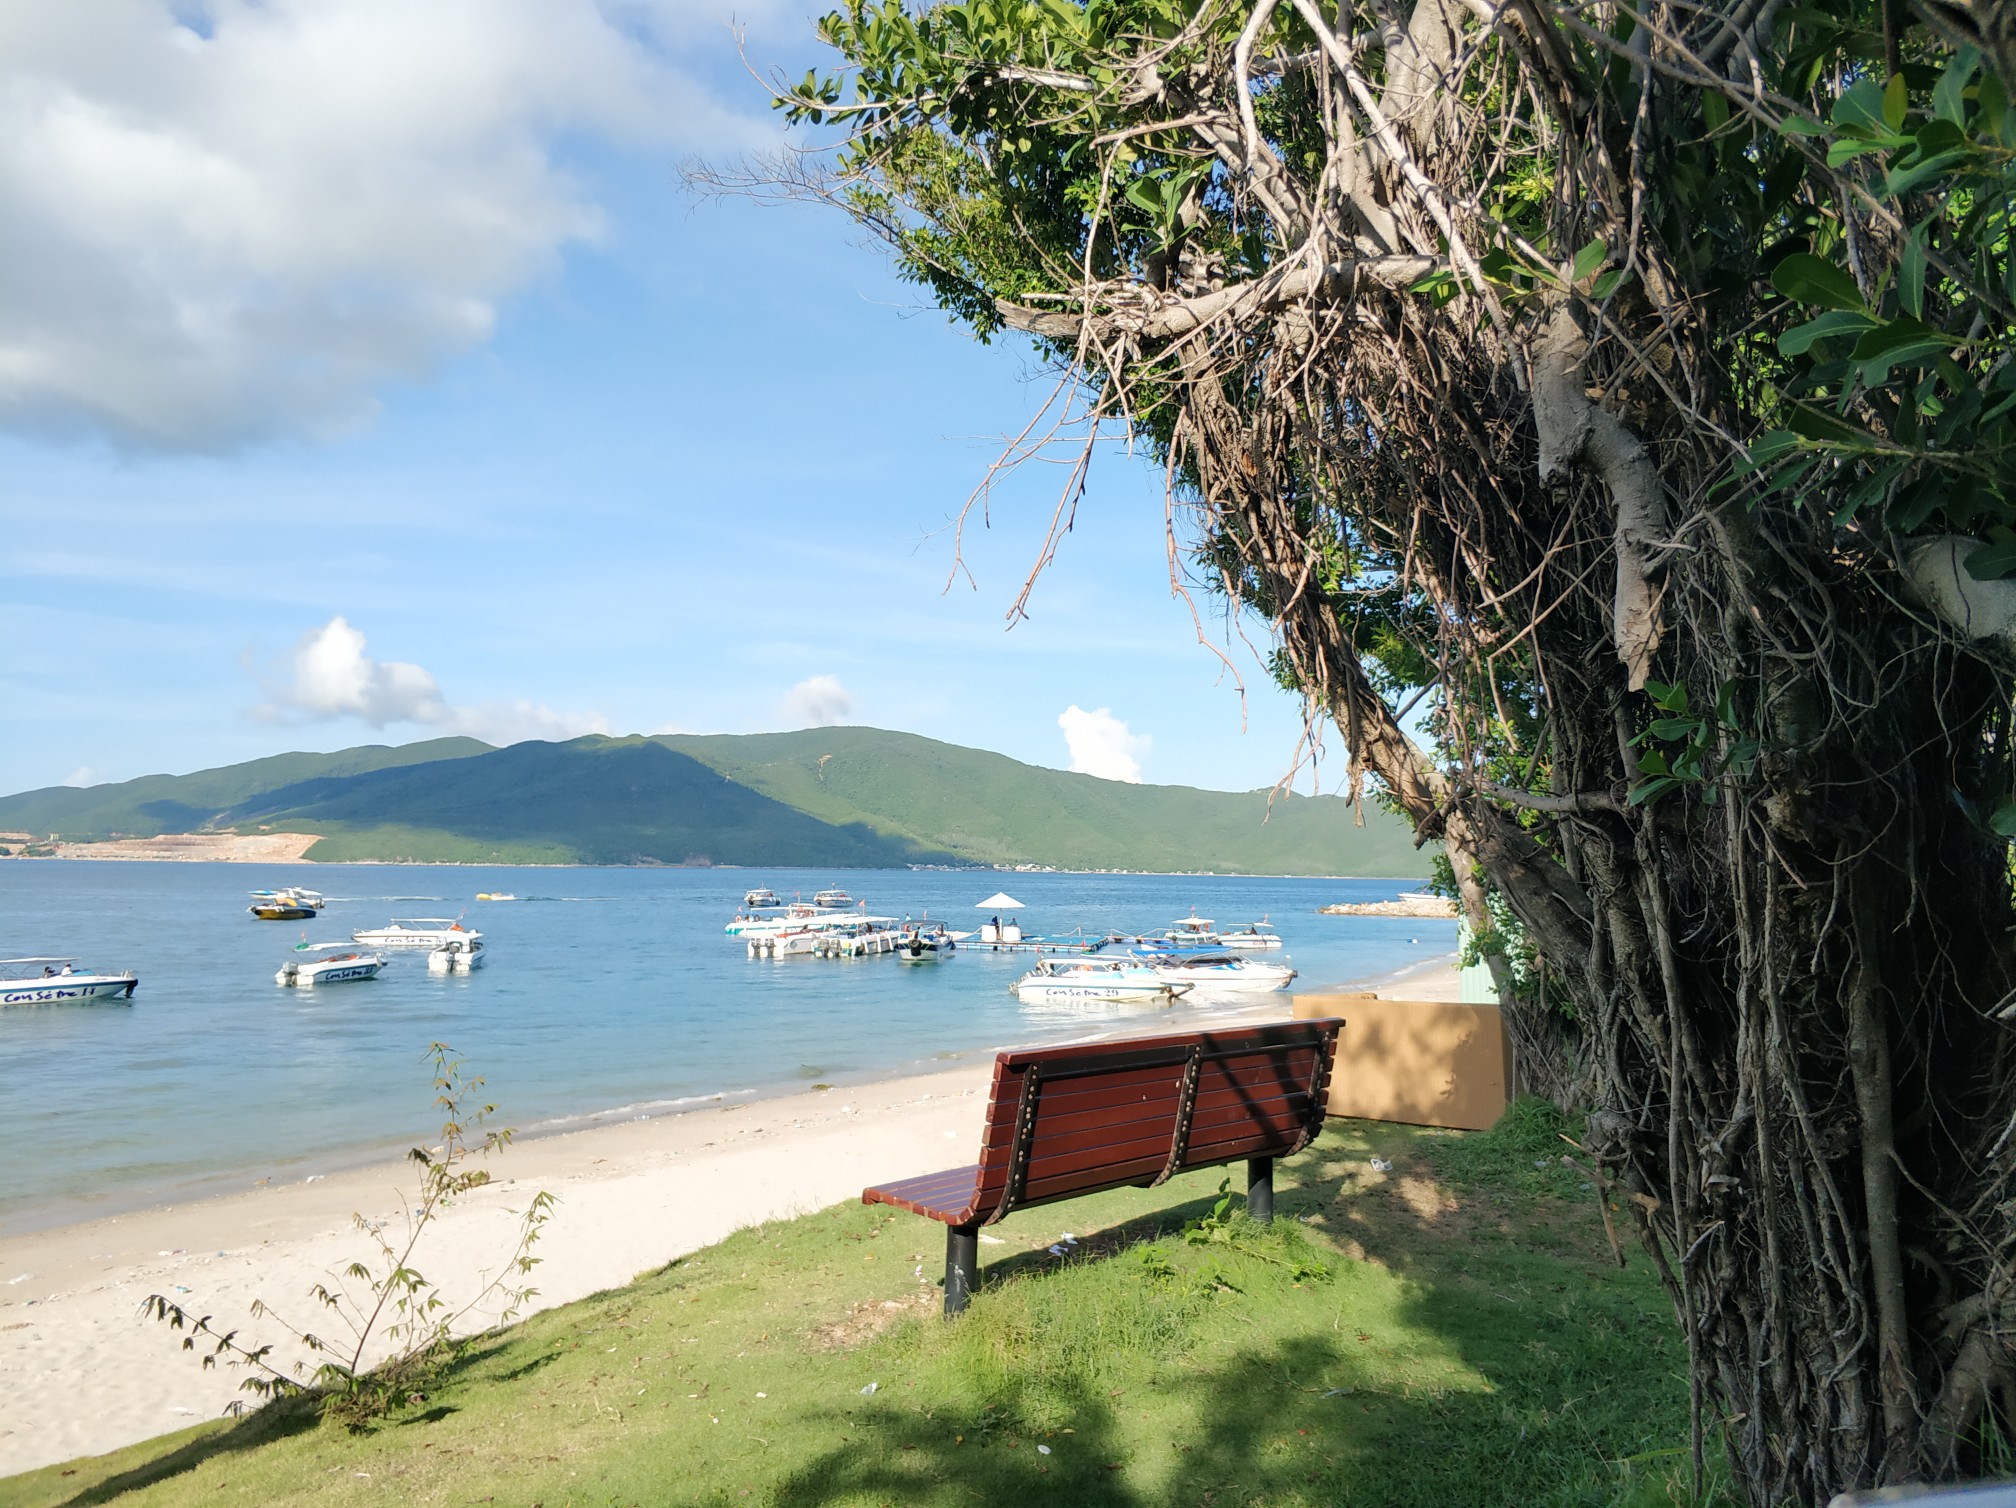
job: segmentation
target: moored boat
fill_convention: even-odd
[[[505,893],[481,892],[476,895],[475,899],[479,901],[498,902],[511,902],[519,899],[515,894]]]
[[[1282,940],[1264,917],[1260,921],[1248,924],[1244,927],[1224,932],[1219,935],[1219,942],[1223,947],[1251,951],[1280,949],[1283,945]]]
[[[377,947],[438,949],[450,942],[481,938],[482,934],[464,926],[460,920],[415,918],[394,919],[385,927],[352,931],[352,941]]]
[[[482,966],[486,955],[486,947],[479,935],[471,934],[465,937],[452,939],[429,952],[427,966],[430,973],[449,974],[467,974]]]
[[[1164,980],[1151,968],[1133,959],[1043,958],[1032,972],[1016,981],[1012,989],[1026,1003],[1060,1003],[1098,1001],[1158,1001],[1170,1004],[1190,989],[1190,985]]]
[[[1194,909],[1189,916],[1171,923],[1166,934],[1170,942],[1179,947],[1220,947],[1221,940],[1216,930],[1216,920],[1196,916]]]
[[[1253,993],[1285,990],[1298,974],[1292,967],[1238,956],[1229,952],[1214,953],[1145,955],[1140,961],[1165,983],[1186,985],[1210,993]]]
[[[784,904],[774,891],[764,887],[757,887],[745,892],[742,903],[744,910],[771,909],[778,909]]]
[[[899,959],[906,962],[936,961],[956,950],[956,940],[942,923],[919,922],[905,924],[899,934],[896,949]]]
[[[275,983],[283,986],[310,987],[375,978],[387,961],[382,954],[372,950],[356,948],[352,943],[297,944],[296,952],[302,956],[288,959],[275,974]]]
[[[823,909],[833,910],[848,909],[857,904],[844,888],[832,888],[816,892],[812,904]]]
[[[63,957],[32,957],[0,960],[0,1006],[91,1001],[129,1001],[137,984],[137,975],[130,970],[107,974],[95,974],[76,968],[76,960]]]
[[[247,910],[259,920],[298,920],[311,919],[326,906],[326,899],[319,893],[298,886],[249,892],[254,902]]]

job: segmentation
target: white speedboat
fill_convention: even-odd
[[[745,910],[770,909],[779,909],[784,904],[774,891],[767,888],[759,887],[746,891],[742,904]]]
[[[475,897],[478,901],[499,902],[511,902],[519,899],[515,894],[490,892],[480,892]]]
[[[1213,919],[1196,917],[1194,909],[1189,916],[1171,923],[1166,934],[1170,942],[1179,948],[1220,947],[1221,939],[1216,930],[1216,923]]]
[[[378,947],[435,949],[454,941],[464,941],[481,938],[481,933],[465,927],[459,919],[439,919],[410,918],[393,920],[383,928],[355,930],[351,935],[352,941]]]
[[[1282,940],[1264,918],[1258,922],[1220,934],[1219,942],[1223,947],[1251,951],[1280,949],[1283,945]]]
[[[1188,984],[1163,980],[1155,970],[1134,960],[1081,958],[1044,958],[1031,973],[1020,978],[1012,987],[1018,998],[1028,1003],[1060,1003],[1096,1001],[1156,1001],[1172,1003],[1191,988]]]
[[[452,939],[428,953],[427,966],[430,973],[445,974],[467,974],[482,966],[486,955],[486,948],[479,935],[471,934],[464,937]]]
[[[865,918],[853,911],[832,911],[801,903],[793,903],[780,913],[767,915],[739,914],[724,927],[725,935],[751,941],[775,937],[807,929],[818,930],[849,927]]]
[[[841,888],[833,888],[816,892],[813,901],[814,905],[823,909],[836,910],[852,908],[856,903],[846,890]]]
[[[1139,960],[1159,979],[1170,984],[1182,984],[1215,994],[1235,992],[1244,993],[1283,991],[1298,975],[1293,967],[1238,956],[1229,952],[1176,955],[1172,954],[1148,955]]]
[[[358,948],[349,943],[298,944],[296,951],[300,956],[286,961],[276,973],[275,982],[281,986],[310,987],[375,978],[387,961],[383,955],[373,950]]]
[[[899,959],[906,962],[920,962],[935,961],[955,951],[957,942],[942,923],[905,923],[899,934],[896,950]]]
[[[75,959],[56,957],[34,957],[0,960],[0,1006],[102,1000],[130,1000],[137,983],[137,975],[130,970],[114,974],[95,974],[77,969]]]

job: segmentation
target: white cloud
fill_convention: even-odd
[[[1125,722],[1113,716],[1107,707],[1087,712],[1073,703],[1057,718],[1070,752],[1070,770],[1116,781],[1139,784],[1142,779],[1141,757],[1149,752],[1153,742],[1149,736],[1132,734]]]
[[[836,677],[830,674],[813,676],[795,685],[780,705],[780,715],[794,727],[825,727],[844,724],[854,713],[854,698]]]
[[[448,703],[434,675],[417,664],[374,660],[365,653],[365,635],[340,615],[303,637],[285,661],[270,692],[271,700],[254,714],[271,721],[321,721],[356,719],[380,730],[394,723],[420,724],[440,733],[466,734],[499,745],[534,739],[560,739],[609,731],[606,720],[597,713],[562,713],[526,699],[458,706]]]
[[[554,158],[563,134],[680,149],[719,149],[762,141],[774,128],[730,111],[666,56],[695,26],[708,0],[643,4],[613,0],[68,0],[0,7],[0,220],[7,224],[8,269],[0,284],[0,427],[102,434],[129,448],[220,449],[271,436],[334,434],[369,420],[382,385],[416,378],[490,336],[504,298],[556,265],[561,248],[601,233],[599,209]]]

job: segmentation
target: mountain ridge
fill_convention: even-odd
[[[439,862],[780,865],[849,868],[926,864],[1186,872],[1423,876],[1429,865],[1400,819],[1368,807],[1362,824],[1342,798],[1123,783],[1021,763],[1002,755],[885,729],[842,727],[769,734],[592,736],[495,748],[470,738],[279,756],[180,776],[156,775],[82,790],[60,787],[0,797],[0,828],[85,841],[183,831],[255,833],[279,829],[322,834],[310,859]]]

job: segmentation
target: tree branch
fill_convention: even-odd
[[[1074,340],[1088,324],[1128,332],[1153,341],[1183,336],[1214,322],[1233,324],[1301,302],[1348,303],[1364,281],[1389,289],[1406,287],[1435,271],[1439,264],[1429,257],[1382,257],[1342,261],[1315,268],[1293,265],[1264,277],[1189,298],[1165,299],[1142,284],[1132,282],[1105,290],[1099,298],[1113,307],[1104,313],[1039,311],[1007,300],[996,300],[995,308],[1008,326],[1048,338]]]

